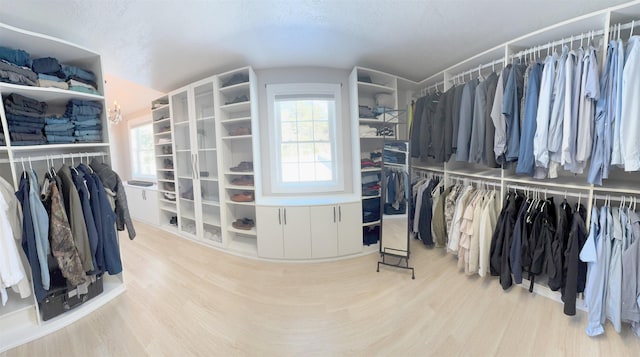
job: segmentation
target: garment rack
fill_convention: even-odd
[[[519,190],[527,192],[536,192],[553,195],[568,197],[568,196],[582,198],[583,194],[580,192],[565,191],[551,190],[544,188],[531,186],[511,185],[507,185],[507,189]],[[584,195],[585,196],[589,195]]]
[[[496,65],[504,65],[504,58],[499,58],[488,63],[479,65],[478,66],[463,72],[457,74],[452,76],[449,80],[450,83],[455,83],[461,76],[463,82],[466,75],[474,76],[472,75],[477,72],[480,76],[481,71],[490,67],[494,70]]]
[[[559,40],[552,41],[545,44],[530,47],[515,54],[511,54],[511,60],[518,58],[525,57],[531,54],[535,54],[540,52],[540,51],[552,49],[557,46],[561,46],[568,43],[572,43],[577,41],[581,41],[585,39],[590,39],[592,40],[596,37],[603,36],[606,32],[603,30],[592,30],[585,33],[582,33],[578,35],[573,35],[567,38],[563,38]]]
[[[58,160],[62,160],[78,158],[101,157],[109,156],[107,152],[86,152],[84,153],[70,153],[50,155],[40,156],[23,156],[14,158],[13,162],[16,163],[22,161],[39,161]],[[8,163],[11,162],[7,159],[0,159],[0,163]]]

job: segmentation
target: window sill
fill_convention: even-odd
[[[335,193],[337,194],[300,196],[294,197],[280,197],[276,196],[260,197],[256,197],[256,205],[273,206],[302,206],[325,205],[340,204],[361,201],[358,195],[353,194]]]

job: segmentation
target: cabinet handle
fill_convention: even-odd
[[[281,209],[278,209],[278,218],[280,226],[282,224],[281,217]]]
[[[143,190],[142,192],[142,196],[143,200],[146,200],[146,191]]]
[[[284,223],[286,226],[287,222],[286,208],[282,209],[284,210]]]
[[[197,152],[195,155],[194,153],[195,159],[195,172],[194,174],[198,180],[200,179],[199,164],[199,155]]]
[[[335,224],[336,221],[336,209],[334,205],[333,210],[333,218]]]
[[[341,206],[338,206],[339,214],[339,222],[341,222]]]

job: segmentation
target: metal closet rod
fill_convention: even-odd
[[[636,200],[637,202],[637,196],[631,195],[630,196],[624,195],[593,195],[593,198],[599,200],[620,201],[625,201],[629,200],[631,201]]]
[[[537,186],[531,186],[511,185],[507,184],[507,190],[511,189],[525,191],[529,191],[538,192],[546,194],[563,196],[565,197],[569,196],[574,197],[579,197],[588,196],[588,193],[568,191],[551,190]]]
[[[421,90],[421,96],[423,96],[431,92],[432,89],[436,89],[436,91],[441,84],[442,87],[444,92],[444,79],[443,81],[439,81],[431,85],[426,87]]]
[[[623,30],[631,29],[631,31],[630,35],[634,34],[633,33],[633,30],[636,25],[640,25],[640,20],[632,20],[634,21],[624,24],[620,24],[620,23],[613,25],[610,27],[609,36],[610,39],[614,38],[619,38],[620,34],[620,31]]]
[[[467,184],[468,183],[474,183],[478,185],[491,186],[498,187],[502,186],[500,182],[491,181],[487,180],[473,179],[468,177],[462,176],[457,176],[454,174],[450,174],[448,178],[450,180],[455,182],[459,182]]]
[[[50,155],[40,156],[27,156],[15,157],[13,161],[15,163],[26,161],[37,161],[56,160],[60,160],[77,158],[105,156],[109,155],[105,152],[88,152],[84,153],[71,153]],[[8,163],[11,162],[7,159],[1,159],[0,163]]]
[[[511,59],[521,57],[544,50],[552,49],[556,46],[561,46],[567,43],[571,43],[582,40],[587,39],[594,38],[598,36],[603,36],[605,32],[604,30],[593,30],[577,35],[573,35],[567,38],[563,38],[559,40],[551,41],[547,43],[536,46],[531,47],[527,49],[521,51],[515,54],[511,55]]]
[[[466,75],[471,75],[472,77],[473,73],[478,72],[478,75],[484,69],[491,67],[493,68],[497,65],[503,65],[504,61],[504,58],[499,58],[488,63],[479,65],[479,66],[473,68],[463,72],[453,75],[449,81],[450,83],[454,83],[455,80],[461,77],[462,77],[463,81]]]

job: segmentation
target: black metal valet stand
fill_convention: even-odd
[[[409,159],[410,152],[409,141],[408,119],[406,110],[389,110],[384,112],[384,128],[394,127],[394,132],[393,136],[384,136],[383,143],[383,149],[381,181],[381,207],[380,240],[379,251],[381,260],[377,262],[377,272],[379,272],[381,265],[410,270],[412,275],[412,279],[415,279],[415,271],[413,267],[409,266],[410,248],[410,240],[409,217],[411,201],[410,197],[406,197],[405,210],[407,218],[406,223],[407,228],[406,233],[406,249],[393,248],[384,246],[384,208],[387,191],[387,180],[385,166],[399,168],[407,172],[407,178],[404,185],[409,185],[410,160]],[[405,154],[404,163],[401,164],[385,162],[384,149],[391,150],[386,148],[386,143],[401,142],[405,144]],[[406,140],[399,135],[401,127],[407,136]]]

